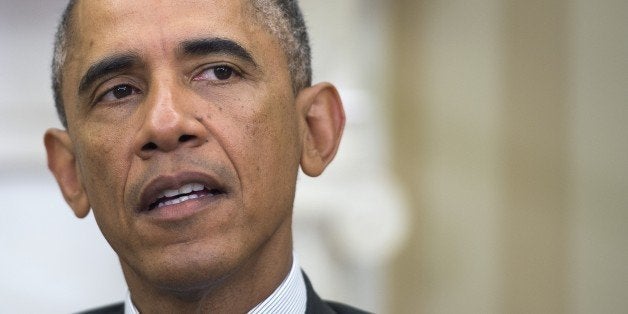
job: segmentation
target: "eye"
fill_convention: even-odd
[[[225,65],[218,66],[212,67],[203,71],[192,79],[195,81],[226,81],[233,78],[234,76],[238,76],[239,74],[235,69],[229,66]]]
[[[110,102],[119,100],[140,93],[138,89],[130,85],[126,84],[121,84],[123,85],[118,85],[107,91],[104,95],[100,97],[99,101]]]

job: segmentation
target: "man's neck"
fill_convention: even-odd
[[[248,314],[259,314],[272,312],[277,313],[306,313],[308,299],[307,294],[307,288],[304,276],[301,270],[296,254],[293,254],[293,261],[291,269],[289,273],[279,286],[275,289],[273,293],[267,298],[248,311]],[[124,310],[124,314],[139,314],[139,312],[132,302],[130,292],[125,299]]]
[[[123,264],[123,269],[132,298],[133,303],[141,313],[246,313],[273,293],[289,273],[293,262],[292,251],[280,260],[275,259],[271,265],[249,261],[231,273],[221,278],[217,278],[200,288],[190,289],[185,291],[177,290],[161,289],[142,280],[128,266]],[[261,259],[252,259],[256,261]]]

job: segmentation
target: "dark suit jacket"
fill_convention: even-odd
[[[316,294],[307,276],[303,273],[307,291],[307,301],[306,314],[367,314],[369,313],[337,302],[324,301]],[[100,308],[79,313],[81,314],[124,314],[124,302]]]

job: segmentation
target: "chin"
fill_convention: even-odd
[[[132,274],[124,273],[129,282],[129,274],[141,282],[140,286],[148,283],[157,289],[189,296],[218,284],[228,278],[239,266],[239,258],[224,250],[211,250],[206,246],[200,247],[185,245],[184,250],[180,247],[169,251],[162,250],[138,259],[137,267],[130,266],[133,270]],[[141,261],[152,260],[149,264]]]
[[[176,294],[182,297],[185,296],[194,298],[195,296],[199,296],[226,279],[231,274],[227,271],[217,271],[211,267],[205,268],[194,267],[189,269],[189,267],[171,271],[156,273],[154,277],[154,285],[160,290]]]

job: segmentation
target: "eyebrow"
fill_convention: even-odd
[[[237,57],[256,66],[257,65],[251,53],[239,44],[236,42],[228,39],[220,38],[203,38],[201,39],[196,39],[182,42],[179,46],[179,52],[186,56],[204,56],[214,54],[224,54]]]
[[[125,53],[123,54],[119,54],[106,57],[90,66],[81,79],[78,90],[79,95],[83,94],[98,80],[109,75],[127,70],[135,66],[139,63],[139,56],[134,53]]]
[[[221,54],[232,55],[252,64],[253,66],[257,66],[256,62],[249,51],[234,41],[222,38],[201,38],[182,42],[179,46],[179,53],[185,56],[204,56],[214,54]],[[135,53],[122,53],[117,55],[108,56],[90,66],[81,79],[78,90],[79,95],[85,94],[92,85],[101,78],[130,69],[141,63],[139,55]]]

